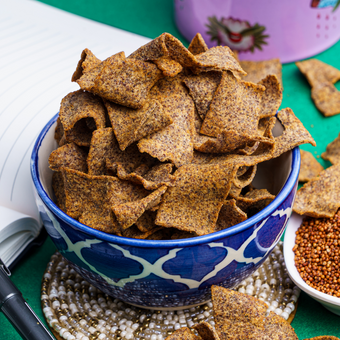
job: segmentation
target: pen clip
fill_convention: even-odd
[[[0,257],[0,267],[2,267],[2,268],[7,275],[7,276],[11,276],[11,273],[7,266],[5,264],[1,259]]]

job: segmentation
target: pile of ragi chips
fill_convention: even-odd
[[[187,50],[179,40],[166,32],[126,57],[122,51],[101,62],[88,48],[84,50],[72,79],[79,84],[80,90],[70,93],[62,100],[55,135],[59,148],[51,153],[49,160],[50,168],[55,171],[53,175],[53,187],[58,206],[71,217],[90,227],[120,236],[144,239],[172,239],[199,236],[222,230],[243,221],[269,204],[275,197],[264,188],[256,190],[251,184],[256,172],[257,164],[279,156],[283,153],[303,143],[316,143],[289,107],[278,112],[282,98],[282,86],[276,74],[269,74],[257,83],[245,81],[246,73],[229,47],[221,46],[208,49],[201,36],[197,34]],[[278,119],[285,131],[275,138],[271,131]]]

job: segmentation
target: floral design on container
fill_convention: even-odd
[[[226,18],[222,17],[220,21],[214,16],[212,17],[208,17],[209,22],[206,26],[210,29],[206,32],[211,36],[211,41],[216,41],[220,45],[224,45],[228,46],[232,49],[241,52],[249,51],[253,52],[256,48],[262,51],[262,45],[267,45],[266,39],[270,36],[263,34],[265,30],[265,26],[260,26],[257,22],[255,25],[251,26],[248,21],[244,21],[230,17]]]
[[[333,12],[335,11],[340,4],[340,0],[312,0],[311,3],[311,7],[314,8],[320,8],[333,7]]]

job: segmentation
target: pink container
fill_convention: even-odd
[[[197,32],[201,33],[209,47],[219,44],[226,45],[239,52],[240,60],[264,60],[274,58],[280,58],[283,63],[295,61],[310,57],[328,48],[337,42],[340,37],[340,9],[337,5],[340,0],[211,0],[175,0],[175,14],[177,26],[183,35],[190,41]]]

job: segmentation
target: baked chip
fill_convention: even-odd
[[[201,118],[204,119],[207,112],[208,112],[210,104],[212,100],[216,90],[221,80],[222,74],[221,72],[214,71],[210,72],[205,72],[198,75],[191,75],[185,78],[184,81],[185,85],[188,87],[190,95],[191,95],[195,103],[196,108]]]
[[[275,57],[275,59],[266,60],[262,61],[239,61],[242,68],[247,74],[246,76],[242,76],[242,79],[249,82],[258,83],[263,79],[269,75],[276,75],[282,87],[282,65],[279,59]]]
[[[88,127],[94,125],[97,129],[106,128],[106,117],[105,119],[106,110],[100,98],[88,92],[84,92],[81,90],[71,92],[62,99],[60,109],[59,116],[65,132],[66,139],[80,146],[90,146],[91,139],[93,130]],[[95,124],[91,124],[91,122],[86,122],[86,120],[93,120]]]
[[[282,98],[282,88],[276,75],[268,75],[257,84],[263,85],[266,88],[263,94],[261,103],[260,114],[260,118],[265,118],[275,116],[275,115],[281,104]]]
[[[145,211],[159,204],[161,200],[162,195],[166,192],[168,186],[162,186],[151,193],[147,196],[143,198],[134,201],[130,201],[117,205],[112,206],[112,209],[121,228],[126,229],[132,226],[142,215]]]
[[[85,71],[84,69],[82,76],[78,79],[76,81],[80,87],[82,89],[87,91],[92,92],[94,91],[95,81],[96,77],[98,76],[105,66],[110,66],[115,64],[115,62],[124,60],[125,58],[125,54],[124,52],[120,52],[114,55],[113,55],[106,59],[102,62],[98,64],[94,67],[87,70]]]
[[[215,231],[220,231],[242,222],[246,220],[247,218],[247,214],[239,208],[236,204],[236,203],[235,199],[229,199],[224,202],[224,203],[220,211],[217,222],[216,226]]]
[[[122,230],[122,235],[123,237],[139,239],[146,239],[148,238],[161,229],[161,227],[156,227],[145,232],[140,231],[135,225],[132,226],[126,229]]]
[[[141,108],[144,104],[151,87],[162,77],[162,73],[155,64],[134,59],[128,59],[123,60],[119,60],[109,65],[105,65],[95,79],[94,82],[93,92],[108,100],[112,101],[118,104],[133,108]]]
[[[231,73],[225,72],[217,89],[208,111],[202,125],[200,133],[215,137],[223,131],[236,131],[240,137],[244,136],[249,142],[256,141],[267,140],[258,132],[258,125],[260,118],[260,113],[262,97],[265,89],[262,85],[258,85],[241,81],[235,78]]]
[[[202,340],[201,338],[196,335],[187,327],[181,327],[181,328],[177,330],[166,338],[166,340]]]
[[[193,148],[194,120],[194,103],[187,90],[183,84],[181,74],[173,78],[167,78],[160,80],[152,90],[151,95],[161,103],[165,112],[171,116],[173,123],[149,136],[142,139],[138,142],[138,147],[141,153],[147,153],[163,162],[170,161],[177,167],[191,163],[193,156]]]
[[[293,112],[290,108],[286,108],[279,111],[277,115],[278,120],[281,122],[284,128],[283,134],[275,138],[275,147],[274,151],[273,158],[275,158],[279,156],[283,153],[292,149],[295,147],[305,143],[308,143],[316,147],[316,143],[310,134]]]
[[[340,80],[340,70],[337,69],[319,60],[315,59],[311,59],[303,61],[297,62],[296,61],[296,65],[304,76],[305,76],[311,87],[313,87],[321,83],[331,83],[333,84],[339,80]]]
[[[82,51],[81,56],[81,57],[78,63],[75,71],[72,76],[71,81],[74,82],[78,80],[85,72],[87,72],[97,66],[101,63],[101,60],[96,57],[90,50],[86,48]]]
[[[105,101],[105,105],[108,111],[108,112],[112,127],[118,142],[121,150],[123,151],[134,142],[152,134],[157,131],[169,125],[173,122],[169,113],[164,110],[162,104],[158,101],[153,99],[146,102],[142,108],[138,109],[133,109],[107,101]]]
[[[54,172],[52,176],[52,187],[54,194],[56,198],[56,203],[59,208],[66,213],[66,199],[64,185],[62,173],[58,171],[59,172]]]
[[[275,196],[271,194],[266,190],[268,189],[253,189],[245,194],[244,196],[239,196],[237,199],[237,206],[243,211],[250,217],[254,215],[271,203],[275,197]]]
[[[167,56],[164,56],[156,60],[154,60],[154,62],[157,66],[163,73],[164,77],[165,76],[173,77],[180,73],[183,69],[183,67],[179,63]]]
[[[286,320],[272,312],[266,317],[267,306],[264,302],[254,297],[218,286],[212,286],[212,300],[215,318],[215,330],[221,340],[245,339],[254,340],[268,339],[275,340],[298,340],[294,330]]]
[[[236,171],[234,165],[222,165],[218,164],[214,165],[184,165],[175,172],[176,180],[174,187],[170,187],[165,194],[162,202],[157,212],[155,224],[169,228],[172,227],[185,231],[194,232],[198,235],[204,235],[212,232],[215,227],[219,212],[230,189],[232,178],[234,178]]]
[[[340,162],[340,132],[338,136],[335,140],[328,144],[325,152],[321,154],[321,157],[325,160],[326,160],[330,161],[333,165]]]
[[[332,83],[328,83],[324,82],[325,83],[320,83],[314,86],[311,91],[311,96],[316,106],[323,114],[326,117],[332,116],[340,113],[340,93],[337,89]]]
[[[65,134],[63,126],[61,122],[60,117],[57,118],[57,123],[56,125],[54,137],[58,144],[58,146],[61,146],[67,143],[65,136]]]
[[[198,333],[201,337],[202,339],[207,340],[220,340],[220,339],[213,326],[211,326],[211,324],[205,321],[199,323],[194,325],[193,327]]]
[[[200,33],[196,33],[196,34],[190,43],[188,50],[194,55],[198,55],[198,54],[206,52],[209,49]]]
[[[298,177],[299,182],[307,182],[314,177],[315,177],[324,169],[322,165],[315,159],[312,153],[300,149],[301,159],[301,163],[299,175],[299,179]]]
[[[305,339],[303,340],[340,340],[340,339],[334,336],[324,335],[326,336],[319,336],[311,338]]]
[[[87,152],[86,152],[75,144],[73,142],[68,144],[64,145],[53,151],[50,155],[48,160],[50,169],[54,171],[58,171],[64,167],[74,169],[86,173],[87,171]]]
[[[136,223],[135,223],[138,229],[143,233],[156,228],[160,228],[154,223],[156,217],[156,213],[155,211],[147,210],[137,219]]]
[[[313,178],[297,191],[295,202],[293,208],[295,212],[301,215],[305,215],[318,218],[332,218],[340,207],[340,188],[339,184],[340,174],[340,164],[336,164],[320,172],[319,176]]]

